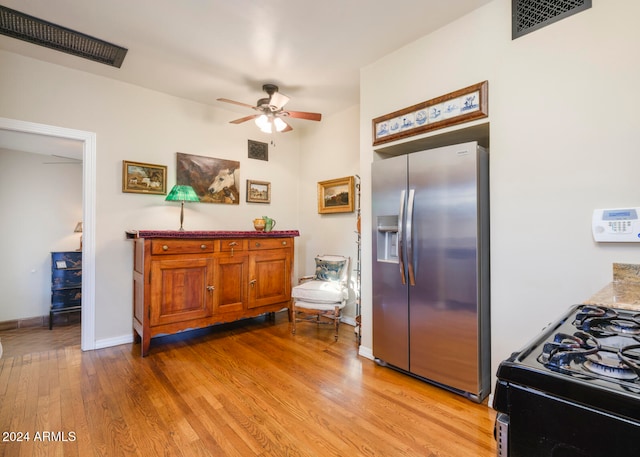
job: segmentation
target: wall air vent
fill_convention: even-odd
[[[591,8],[592,4],[592,0],[512,0],[512,39],[515,39],[584,10]]]
[[[0,5],[0,34],[15,38],[108,65],[120,68],[128,50],[124,48],[90,36],[25,14]]]

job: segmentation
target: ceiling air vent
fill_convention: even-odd
[[[90,36],[25,14],[0,5],[0,34],[15,38],[108,65],[120,68],[128,50],[124,48]]]
[[[512,0],[512,39],[515,39],[584,10],[591,8],[592,4],[592,0]]]

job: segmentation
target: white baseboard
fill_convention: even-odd
[[[373,360],[375,359],[371,348],[366,347],[361,345],[360,347],[359,345],[359,352],[358,350],[359,355],[368,359]]]
[[[356,323],[355,318],[347,316],[342,316],[340,319],[340,323],[342,323],[353,326],[354,328],[356,325]]]
[[[100,349],[125,344],[129,344],[133,342],[133,334],[128,334],[120,336],[117,337],[107,338],[95,341],[95,349]],[[342,317],[340,321],[341,323],[355,327],[356,323],[355,318],[351,317]],[[360,351],[362,352],[362,347],[360,347]],[[372,357],[364,356],[372,359]],[[366,349],[370,352],[372,351]],[[363,355],[362,353],[359,355]]]
[[[122,335],[122,336],[103,339],[95,341],[95,349],[100,349],[124,344],[128,344],[133,342],[133,334]]]

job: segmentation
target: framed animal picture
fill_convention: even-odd
[[[167,195],[167,167],[162,165],[157,165],[145,163],[134,162],[123,160],[122,192],[129,193],[135,193]]]
[[[229,160],[181,153],[177,153],[177,164],[176,171],[178,185],[190,185],[198,196],[200,202],[207,203],[215,203],[239,205],[240,199],[239,192],[240,176],[240,162]]]

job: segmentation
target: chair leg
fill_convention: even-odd
[[[335,337],[335,341],[338,341],[338,337],[340,314],[340,309],[337,305],[335,308],[334,317]]]
[[[288,311],[288,316],[289,322],[292,322],[293,312],[294,303],[293,299],[291,299],[289,304]]]
[[[292,324],[292,334],[296,334],[296,323],[297,317],[296,319],[295,303],[292,298],[291,306],[289,311],[289,315],[290,321]]]

